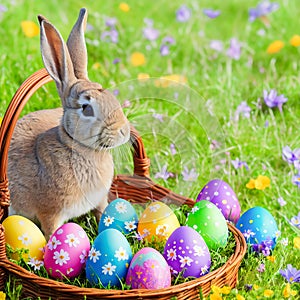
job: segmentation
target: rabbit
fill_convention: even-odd
[[[116,98],[98,83],[92,82],[88,79],[87,68],[87,52],[84,35],[88,11],[84,8],[80,10],[78,19],[74,26],[66,43],[63,40],[59,32],[46,18],[39,15],[41,52],[44,65],[46,69],[55,82],[62,104],[62,108],[36,111],[29,114],[18,120],[11,142],[9,152],[8,175],[12,212],[22,215],[32,220],[38,221],[45,236],[49,238],[54,231],[69,219],[80,216],[92,210],[96,210],[98,219],[107,205],[108,193],[113,179],[114,165],[110,149],[128,142],[130,138],[130,124],[123,112],[120,104]]]

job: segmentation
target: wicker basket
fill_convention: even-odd
[[[236,246],[233,254],[223,266],[204,276],[194,280],[159,290],[111,290],[91,288],[81,288],[53,280],[40,277],[24,269],[8,260],[6,253],[4,230],[2,222],[7,216],[10,196],[8,187],[7,170],[8,150],[15,125],[25,104],[36,90],[52,80],[44,68],[29,77],[18,89],[11,102],[4,117],[0,130],[0,245],[0,290],[3,290],[9,274],[19,279],[23,287],[22,291],[24,297],[48,299],[96,299],[171,299],[200,299],[200,294],[205,295],[209,294],[212,285],[234,287],[237,283],[239,267],[246,251],[246,243],[241,233],[232,225],[228,224],[229,229],[234,235]],[[136,131],[132,128],[131,135],[135,141],[133,150],[134,172],[133,176],[119,175],[115,178],[110,191],[109,198],[114,200],[117,196],[138,203],[146,203],[151,199],[163,201],[171,201],[172,203],[194,205],[193,200],[176,194],[169,190],[153,182],[149,177],[150,160],[147,158],[142,140]]]

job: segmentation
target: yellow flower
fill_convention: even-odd
[[[267,259],[273,263],[274,263],[276,258],[274,257],[276,256],[267,256]]]
[[[284,42],[281,41],[281,40],[277,40],[273,42],[272,42],[268,47],[266,51],[267,51],[268,54],[274,54],[279,52],[284,46]]]
[[[0,118],[0,126],[1,124],[3,119],[2,118],[1,116]]]
[[[101,68],[101,64],[98,62],[96,62],[92,65],[92,69],[97,70]]]
[[[253,287],[253,288],[255,291],[259,289],[260,287],[258,285],[254,284]]]
[[[0,300],[5,300],[6,298],[6,294],[4,292],[0,291]]]
[[[293,248],[300,249],[300,237],[295,237],[293,240],[294,246],[295,247]]]
[[[127,3],[123,2],[119,4],[119,9],[124,12],[128,12],[130,9],[130,7]]]
[[[268,289],[264,291],[264,297],[271,297],[274,293],[272,290]]]
[[[222,296],[218,293],[214,293],[210,295],[210,300],[222,300]]]
[[[133,66],[141,66],[145,64],[146,62],[146,60],[144,54],[140,52],[136,52],[132,53],[132,54],[130,58],[130,61]]]
[[[237,294],[236,297],[237,300],[245,300],[245,298],[241,295]]]
[[[39,28],[35,22],[31,21],[22,21],[21,23],[21,27],[23,32],[26,37],[33,37],[39,35]]]
[[[187,79],[185,76],[177,74],[173,74],[171,75],[163,76],[159,78],[159,79],[155,81],[155,85],[158,87],[163,87],[165,88],[175,83],[178,83],[183,84],[187,83]]]
[[[143,81],[148,81],[146,80],[150,78],[149,74],[145,73],[139,73],[138,76],[138,80]]]
[[[247,188],[252,189],[264,190],[266,188],[270,186],[270,180],[267,176],[259,175],[256,180],[251,178],[249,182],[246,185]]]
[[[231,287],[227,286],[225,286],[220,289],[221,294],[229,294],[231,291]]]
[[[290,44],[295,47],[296,47],[300,46],[300,36],[298,35],[294,35],[290,40]]]
[[[291,283],[287,283],[283,291],[283,294],[284,298],[289,298],[291,296],[295,296],[297,295],[297,291],[291,289],[290,284]]]

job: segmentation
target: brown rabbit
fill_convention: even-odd
[[[86,25],[87,13],[86,9],[81,9],[78,19],[71,32],[66,45],[55,27],[43,17],[39,15],[42,58],[46,69],[55,82],[61,99],[63,108],[38,111],[28,114],[18,121],[13,136],[9,152],[8,177],[10,185],[12,211],[32,219],[38,219],[47,239],[55,229],[71,218],[79,216],[96,208],[100,214],[107,205],[107,195],[112,182],[114,165],[109,149],[127,142],[130,136],[130,126],[116,98],[106,90],[102,89],[101,85],[90,81],[87,74],[87,53],[84,36],[84,32]]]

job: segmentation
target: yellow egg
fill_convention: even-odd
[[[18,215],[13,215],[8,217],[3,221],[3,225],[5,230],[5,239],[7,244],[11,246],[14,250],[19,249],[28,249],[28,254],[23,254],[23,259],[28,260],[31,258],[34,258],[38,260],[43,260],[43,249],[46,244],[46,240],[43,234],[37,226],[33,222],[26,218]],[[16,254],[13,258],[17,259]]]
[[[157,201],[150,204],[144,211],[139,220],[138,227],[138,234],[147,240],[150,241],[157,239],[160,241],[166,241],[173,231],[180,226],[179,222],[176,216],[172,210],[165,204],[161,202]]]

